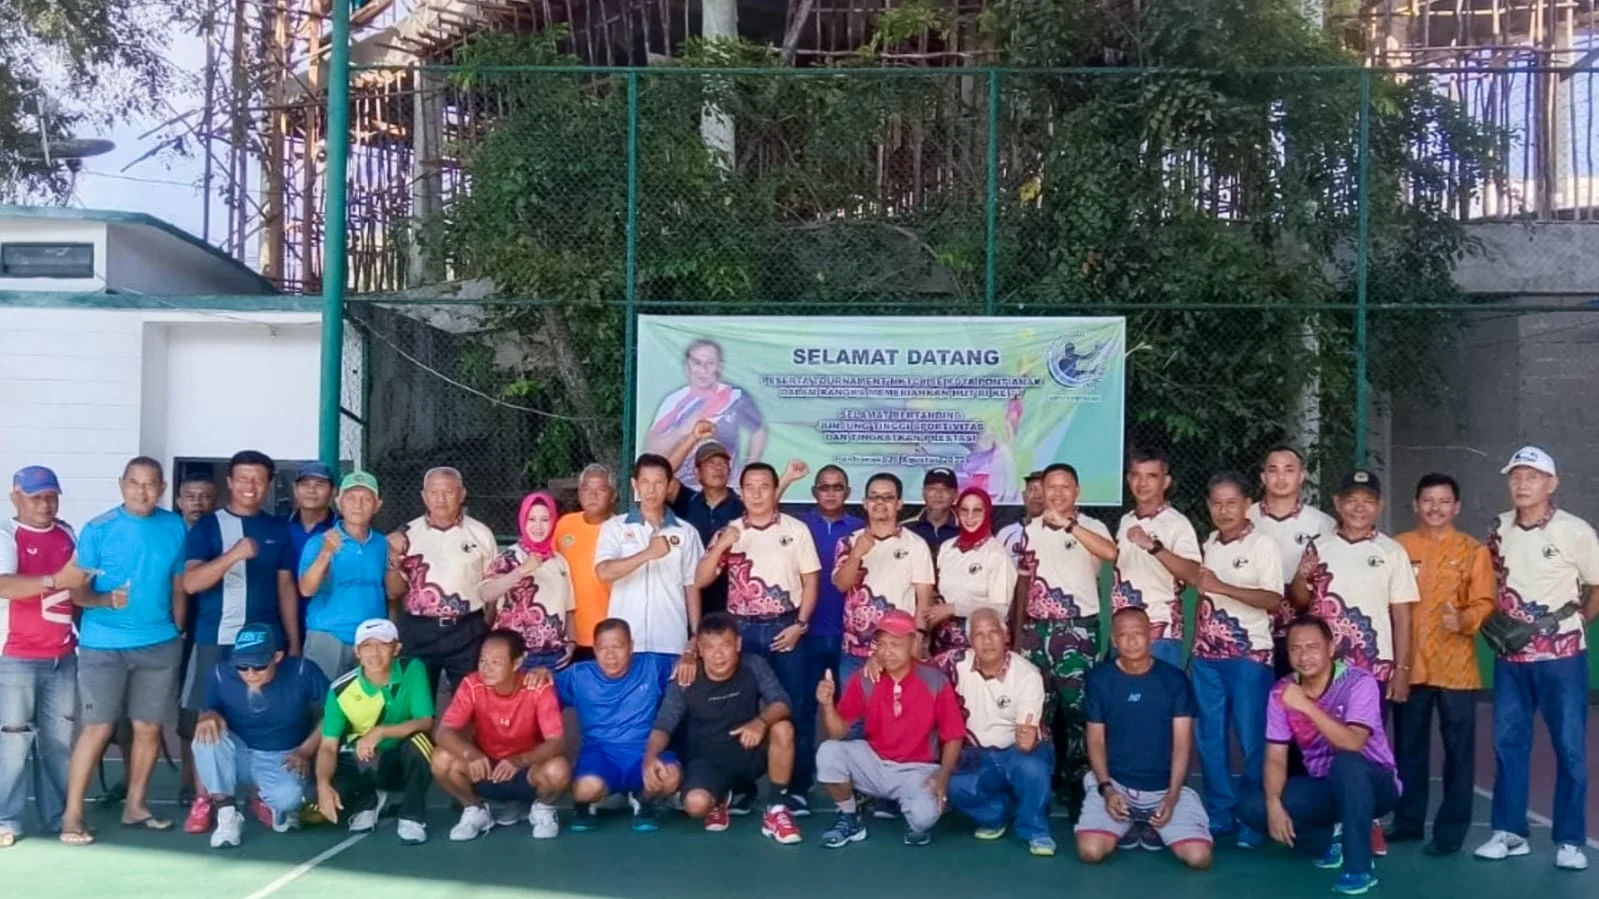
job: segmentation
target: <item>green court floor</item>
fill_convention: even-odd
[[[239,850],[210,851],[205,837],[121,829],[115,808],[97,809],[91,819],[101,841],[90,848],[66,847],[48,838],[25,839],[0,855],[8,895],[137,899],[178,896],[248,899],[310,897],[596,897],[669,899],[750,894],[773,897],[804,896],[960,897],[1010,895],[1058,895],[1086,889],[1105,897],[1177,895],[1223,899],[1328,897],[1334,874],[1317,870],[1304,858],[1282,849],[1242,851],[1223,844],[1210,872],[1186,872],[1170,854],[1124,853],[1095,868],[1080,864],[1071,852],[1069,822],[1056,818],[1056,836],[1064,851],[1054,859],[1031,858],[1017,842],[979,843],[959,815],[947,815],[931,847],[913,849],[901,846],[898,822],[872,822],[869,840],[840,850],[823,850],[815,840],[830,819],[823,813],[801,820],[808,842],[784,847],[759,838],[757,819],[736,817],[729,832],[708,835],[682,815],[668,814],[656,834],[633,834],[622,814],[608,815],[597,832],[534,842],[525,825],[495,831],[472,843],[452,844],[446,838],[455,813],[442,805],[430,813],[430,843],[416,848],[399,845],[391,818],[370,835],[352,837],[340,826],[274,836],[251,821]],[[1413,897],[1434,895],[1560,899],[1594,896],[1599,889],[1599,869],[1578,874],[1555,870],[1546,827],[1533,826],[1534,855],[1497,863],[1476,862],[1467,853],[1445,860],[1424,857],[1413,844],[1397,848],[1377,865],[1382,884],[1372,895]],[[163,816],[180,811],[171,803],[154,806]],[[1478,825],[1487,818],[1486,800],[1478,800]],[[1486,827],[1476,827],[1467,846],[1486,836]]]

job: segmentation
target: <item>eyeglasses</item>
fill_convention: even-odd
[[[246,665],[240,664],[235,666],[236,670],[241,673],[258,673],[263,672],[269,668],[271,664],[265,664],[257,666],[253,665]]]
[[[867,502],[878,503],[891,503],[896,501],[900,498],[896,495],[878,494],[869,494],[865,497]]]

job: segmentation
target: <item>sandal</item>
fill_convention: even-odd
[[[64,831],[59,834],[59,840],[64,844],[71,846],[86,846],[95,842],[95,837],[86,830],[72,831]]]
[[[173,826],[173,822],[168,819],[160,819],[151,814],[137,821],[122,820],[121,825],[126,828],[134,828],[160,832],[170,830]]]

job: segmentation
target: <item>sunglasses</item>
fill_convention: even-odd
[[[269,668],[271,664],[255,665],[248,665],[240,664],[235,666],[236,670],[242,673],[258,673],[263,672]]]

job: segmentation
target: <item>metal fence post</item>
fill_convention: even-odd
[[[320,402],[318,458],[336,472],[340,463],[340,420],[346,264],[347,163],[348,159],[350,74],[350,0],[331,0],[331,44],[328,68],[326,135],[327,168],[324,183],[326,208],[323,239]]]
[[[987,74],[987,122],[985,258],[985,315],[995,315],[996,307],[997,277],[996,270],[998,167],[999,151],[998,116],[1000,103],[999,74],[997,70],[990,68]]]
[[[1366,465],[1370,399],[1367,379],[1368,357],[1368,283],[1370,172],[1370,140],[1372,105],[1372,72],[1367,68],[1361,72],[1357,159],[1357,222],[1355,359],[1356,365],[1355,379],[1354,464],[1357,468]]]
[[[638,202],[639,76],[637,71],[628,71],[627,76],[627,111],[625,257],[625,293],[624,384],[622,438],[622,457],[617,475],[621,505],[624,509],[630,505],[630,480],[625,476],[636,454],[635,401],[637,373],[637,236]]]

